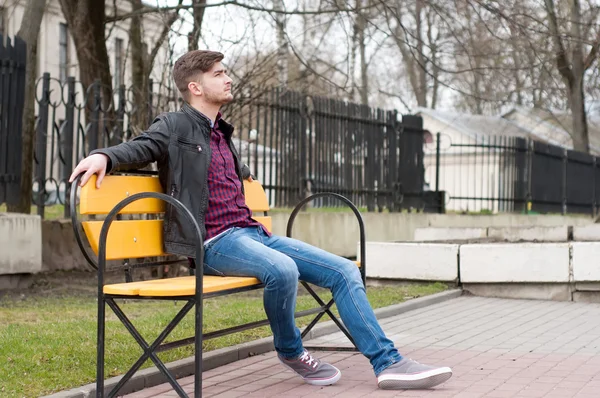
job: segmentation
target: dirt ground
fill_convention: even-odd
[[[92,297],[96,295],[97,289],[97,280],[96,273],[92,272],[78,271],[56,271],[58,272],[41,273],[24,277],[25,279],[23,284],[30,284],[30,287],[0,290],[0,300],[10,299],[15,300],[30,298],[57,297],[64,296],[81,296]]]
[[[0,289],[0,300],[5,300],[9,299],[16,300],[28,298],[59,297],[96,297],[97,293],[97,276],[96,272],[88,271],[55,271],[23,276],[20,285],[30,286],[10,289]],[[105,273],[105,283],[114,283],[125,282],[125,277],[123,271]],[[134,279],[139,280],[139,275],[136,275]]]

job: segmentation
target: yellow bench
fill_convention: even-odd
[[[190,212],[178,201],[164,193],[157,177],[146,175],[111,175],[105,177],[99,190],[95,187],[96,175],[80,190],[78,213],[76,207],[79,177],[72,183],[70,195],[71,215],[77,241],[86,259],[98,271],[98,335],[97,358],[97,396],[104,397],[104,374],[105,306],[109,306],[144,350],[144,354],[120,380],[108,395],[114,397],[145,361],[150,358],[166,377],[179,396],[187,396],[177,381],[156,355],[157,351],[195,343],[195,396],[200,397],[202,393],[202,340],[268,324],[267,320],[259,321],[209,333],[202,333],[202,300],[205,298],[262,288],[262,284],[257,278],[208,276],[202,274],[202,266],[196,267],[195,275],[140,281],[133,281],[131,271],[135,268],[177,263],[181,263],[183,259],[136,263],[132,259],[167,256],[162,245],[162,221],[159,215],[165,211],[165,202],[170,202],[175,211],[183,211],[196,227],[198,246],[195,263],[202,264],[204,254],[199,229]],[[146,342],[114,300],[123,298],[183,300],[187,302],[171,322],[152,344]],[[244,181],[246,203],[253,213],[253,218],[260,222],[268,229],[272,228],[268,199],[260,183]],[[334,300],[324,303],[309,285],[301,282],[321,307],[299,312],[295,316],[317,315],[301,334],[303,338],[324,314],[328,314],[343,332],[352,340],[346,329],[330,310]],[[334,196],[349,205],[357,216],[359,222],[362,260],[361,273],[365,281],[364,257],[364,225],[358,211],[349,200],[337,194],[321,193],[303,200],[293,211],[288,224],[287,233],[290,237],[294,219],[305,203],[317,197]],[[195,336],[173,342],[163,343],[167,336],[193,307],[195,311],[196,323]],[[104,284],[104,278],[107,260],[122,260],[126,276],[126,283]],[[81,236],[81,228],[84,232],[89,245],[98,258],[97,263],[88,252]],[[105,220],[79,221],[78,215],[106,216]],[[130,219],[130,215],[145,215],[147,219]]]

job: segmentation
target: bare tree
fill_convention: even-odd
[[[386,20],[387,33],[399,51],[409,83],[418,106],[435,108],[439,97],[440,79],[439,54],[444,27],[437,16],[436,6],[430,4],[425,0],[417,0],[413,3],[408,4],[399,0],[394,3],[383,1]]]
[[[146,128],[148,123],[148,114],[146,110],[153,105],[148,102],[148,93],[150,82],[150,76],[154,66],[157,55],[167,39],[172,26],[180,17],[177,11],[172,11],[163,15],[163,25],[162,30],[157,38],[155,38],[151,48],[144,39],[143,30],[143,15],[134,13],[130,20],[129,33],[131,56],[132,86],[133,102],[137,110],[132,116],[130,126],[134,135],[138,134]],[[132,7],[132,11],[140,10],[147,6],[142,3],[142,0],[130,0]],[[196,24],[196,17],[193,22]],[[181,5],[182,0],[178,1]]]
[[[31,210],[33,163],[33,156],[35,141],[35,92],[38,36],[40,29],[42,19],[46,6],[46,0],[27,0],[25,11],[17,36],[23,39],[26,43],[27,47],[26,62],[25,83],[24,106],[22,124],[22,164],[20,180],[20,187],[19,202],[15,205],[8,205],[8,211],[30,214]]]
[[[276,25],[276,41],[278,50],[277,53],[277,66],[279,85],[286,86],[288,82],[288,44],[286,38],[286,16],[278,12],[275,17]],[[283,0],[273,0],[273,9],[279,11],[284,11],[284,4]]]
[[[105,0],[59,0],[63,14],[67,22],[76,48],[79,70],[79,79],[84,87],[91,87],[96,79],[100,79],[101,85],[102,103],[103,109],[108,109],[112,98],[112,80],[105,35]],[[93,143],[88,141],[91,149],[100,143]],[[102,129],[110,130],[110,126],[102,126]],[[109,117],[104,119],[108,121],[113,118]]]
[[[190,51],[198,49],[198,44],[201,33],[202,26],[205,10],[206,0],[192,0],[192,4],[193,26],[191,31],[188,36],[188,51]],[[180,0],[180,6],[182,3]]]
[[[548,15],[549,27],[549,33],[553,40],[555,56],[556,67],[562,78],[567,90],[568,104],[572,114],[573,125],[572,136],[574,149],[585,152],[589,152],[589,139],[585,101],[584,81],[586,72],[596,61],[600,44],[600,30],[591,41],[588,36],[593,33],[593,26],[597,23],[599,11],[597,6],[585,13],[590,17],[584,21],[582,17],[582,8],[579,0],[572,0],[570,9],[567,16],[560,19],[553,0],[545,0],[544,4]],[[571,28],[566,32],[561,31],[560,27]],[[584,46],[589,48],[586,54]],[[563,39],[566,35],[570,40]]]

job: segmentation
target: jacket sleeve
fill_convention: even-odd
[[[99,149],[92,151],[89,155],[100,153],[109,157],[110,161],[107,167],[107,173],[119,170],[129,170],[142,168],[153,162],[158,161],[167,156],[170,132],[168,123],[165,117],[159,116],[154,121],[148,130],[136,137],[131,141],[122,143],[112,147]]]

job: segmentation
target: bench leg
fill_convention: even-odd
[[[194,398],[202,398],[202,371],[203,367],[202,358],[203,330],[203,302],[201,293],[196,293],[195,320],[195,361],[194,384]],[[197,292],[201,292],[202,290],[198,288]]]
[[[334,304],[334,300],[332,299],[326,304],[310,286],[304,281],[300,281],[305,288],[313,297],[322,308],[322,310],[307,326],[301,334],[303,339],[326,313],[331,319],[346,336],[354,346],[353,348],[343,347],[304,347],[313,350],[358,351],[355,343],[349,332],[345,326],[335,315],[331,310],[332,305]]]
[[[151,345],[146,342],[120,308],[112,298],[107,298],[106,302],[121,321],[126,328],[138,343],[144,352],[142,355],[129,370],[119,381],[108,396],[112,397],[116,396],[119,391],[149,357],[156,366],[165,376],[171,385],[180,397],[186,398],[187,396],[183,389],[156,354],[155,351],[169,334],[185,316],[195,304],[195,300],[189,300],[177,314]]]
[[[96,398],[104,398],[104,362],[105,340],[105,302],[104,297],[102,294],[98,299],[98,313],[97,348],[97,360],[96,383]]]

